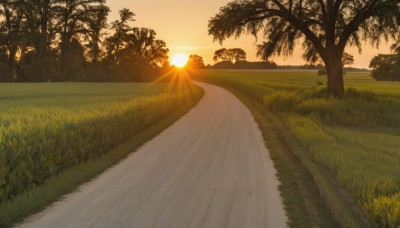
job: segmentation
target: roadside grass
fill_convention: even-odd
[[[314,170],[302,160],[302,162],[311,173],[320,190],[322,195],[341,224],[347,226],[361,226],[363,214],[357,213],[357,208],[350,209],[346,207],[346,202],[361,209],[365,215],[376,227],[398,227],[400,223],[400,204],[399,200],[400,188],[400,121],[400,83],[375,82],[366,73],[360,74],[348,73],[345,78],[348,87],[345,97],[339,100],[325,95],[323,86],[316,86],[318,81],[324,82],[324,78],[311,71],[294,72],[264,71],[205,71],[196,77],[202,80],[223,84],[255,98],[268,110],[273,112],[296,139],[306,150],[304,157],[308,156],[315,162],[323,168]],[[345,194],[328,193],[334,183],[320,183],[330,176],[342,187],[346,189]],[[318,176],[324,169],[328,170],[328,176],[318,180]],[[346,196],[348,191],[351,195],[350,199]]]
[[[168,84],[150,85],[108,85],[89,85],[75,84],[70,86],[56,85],[23,85],[22,95],[17,94],[15,102],[11,102],[12,96],[5,98],[0,92],[0,103],[9,105],[9,110],[0,114],[0,120],[13,122],[4,118],[4,116],[17,118],[17,124],[21,122],[18,118],[24,117],[23,110],[19,115],[18,111],[24,108],[39,110],[48,115],[48,119],[53,120],[49,115],[52,111],[62,116],[66,113],[79,119],[79,127],[88,125],[93,126],[92,119],[84,119],[89,115],[97,115],[101,121],[96,123],[101,125],[104,120],[116,118],[122,125],[131,124],[130,128],[134,129],[127,134],[113,133],[119,125],[114,122],[109,126],[104,126],[109,134],[116,134],[119,139],[115,144],[107,145],[79,162],[64,167],[52,175],[45,178],[39,183],[33,183],[18,192],[19,193],[0,203],[0,227],[8,227],[29,215],[42,209],[63,195],[73,190],[79,185],[95,177],[137,149],[144,143],[152,138],[169,126],[181,116],[193,107],[200,99],[203,93],[201,89],[187,85],[183,88],[171,88]],[[31,93],[42,93],[42,88],[59,87],[35,98]],[[92,137],[84,134],[89,132],[83,130],[79,136],[83,144]],[[133,121],[121,121],[117,114],[122,110],[119,114],[128,115],[127,119],[133,118]],[[135,115],[126,111],[135,108],[140,110],[144,115]],[[158,117],[154,118],[153,105],[165,106],[158,109]],[[68,91],[68,87],[81,87],[76,91]],[[114,111],[104,113],[104,109],[108,110],[106,106],[110,106]],[[85,90],[86,86],[98,88],[90,91]],[[68,108],[75,109],[76,112],[64,112]],[[59,134],[49,134],[48,137],[57,137]],[[38,119],[30,119],[33,126]],[[31,99],[41,99],[45,96],[44,101],[37,101]],[[78,96],[79,92],[88,94],[83,96]],[[110,92],[102,90],[106,86]],[[149,123],[145,118],[153,118]],[[15,117],[9,114],[15,111]],[[1,150],[2,155],[8,151]],[[35,135],[27,135],[31,137],[38,137]],[[3,137],[3,144],[7,138]],[[77,96],[75,99],[68,96]],[[20,106],[21,99],[24,105]],[[32,89],[27,93],[26,89]],[[137,88],[136,92],[131,90]],[[61,103],[58,99],[65,101]]]
[[[334,218],[324,200],[320,196],[319,189],[313,180],[313,176],[302,163],[299,158],[292,153],[292,149],[298,149],[299,145],[289,139],[282,130],[283,126],[278,124],[274,115],[266,109],[259,101],[249,94],[242,92],[230,86],[213,81],[204,80],[205,82],[212,83],[227,89],[235,95],[249,108],[258,124],[265,140],[265,143],[270,152],[270,155],[278,172],[277,175],[281,183],[279,187],[283,201],[285,209],[289,218],[288,223],[289,227],[338,227],[339,223]]]

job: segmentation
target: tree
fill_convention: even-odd
[[[151,80],[150,75],[154,73],[154,70],[159,68],[165,65],[168,61],[168,53],[169,51],[164,41],[156,39],[156,33],[154,30],[146,28],[132,28],[130,33],[126,35],[126,43],[123,49],[120,50],[120,55],[119,59],[120,63],[130,74],[129,78],[133,81],[147,81]]]
[[[342,61],[346,46],[356,46],[361,52],[361,43],[363,39],[368,40],[377,47],[382,39],[397,38],[399,34],[399,27],[400,17],[398,0],[245,0],[236,0],[221,8],[219,13],[209,21],[209,34],[217,41],[221,42],[230,37],[238,37],[244,34],[249,33],[256,36],[259,31],[263,31],[266,41],[258,47],[258,54],[262,59],[266,60],[273,55],[292,55],[294,49],[299,40],[303,40],[303,47],[305,51],[304,57],[310,61],[321,58],[325,64],[328,78],[327,93],[337,96],[342,96],[344,92],[343,69]]]
[[[346,53],[344,53],[342,59],[342,64],[343,66],[350,65],[354,64],[354,56],[350,54]]]
[[[99,10],[91,13],[90,15],[89,26],[89,35],[90,39],[86,47],[89,49],[87,53],[89,59],[95,64],[103,57],[103,52],[101,47],[102,41],[102,37],[107,34],[106,33],[102,31],[107,28],[107,17],[110,10],[108,7],[104,6],[99,6]]]
[[[225,62],[232,62],[233,64],[233,61],[237,62],[246,61],[246,52],[242,49],[238,48],[230,49],[223,48],[216,51],[215,51],[213,59],[216,63],[219,60],[221,60]]]
[[[219,59],[225,62],[232,62],[232,57],[229,53],[228,49],[224,48],[220,49],[214,52],[214,56],[213,59],[216,63]]]
[[[118,65],[119,62],[119,54],[121,50],[122,49],[123,49],[126,41],[128,32],[132,31],[133,28],[129,25],[129,21],[130,22],[136,21],[134,19],[135,14],[125,7],[124,9],[123,9],[119,11],[120,19],[115,21],[111,23],[111,29],[114,30],[114,35],[111,36],[106,39],[106,44],[107,48],[108,56],[112,56],[114,60]]]
[[[17,0],[0,0],[0,17],[4,17],[4,21],[2,20],[0,24],[0,49],[4,51],[2,54],[6,59],[8,69],[4,69],[7,75],[4,79],[6,81],[12,81],[16,79],[16,60],[17,54],[21,40],[23,15],[21,10],[22,2]]]
[[[166,44],[164,41],[156,39],[156,33],[154,30],[146,28],[134,28],[132,34],[128,35],[129,40],[127,49],[133,49],[133,56],[136,61],[139,61],[144,63],[146,67],[150,69],[159,67],[165,65],[168,61],[168,54],[169,50],[166,46]]]
[[[382,81],[400,81],[400,59],[398,54],[383,55],[381,54],[379,55],[374,57],[371,61],[369,67],[373,69],[371,73],[371,75],[375,80]]]
[[[24,46],[29,47],[27,52],[21,54],[20,68],[20,80],[27,81],[45,81],[56,78],[55,70],[59,67],[54,68],[57,64],[56,56],[52,49],[52,46],[55,42],[56,29],[55,28],[56,21],[55,20],[56,7],[55,0],[25,0],[22,8],[24,17],[25,17],[23,38],[25,42]]]
[[[235,63],[242,62],[246,61],[246,53],[243,49],[237,48],[232,48],[234,49],[230,49],[229,51],[235,61]]]
[[[105,0],[55,0],[55,13],[57,22],[56,29],[61,38],[60,43],[60,74],[61,78],[58,80],[70,80],[71,74],[78,73],[72,69],[78,67],[71,63],[77,62],[72,58],[78,57],[75,55],[80,52],[73,50],[75,47],[82,46],[75,43],[80,41],[81,36],[87,36],[92,31],[88,28],[88,24],[93,20],[92,13],[98,13],[104,10],[104,6]]]
[[[204,63],[203,57],[202,57],[198,55],[191,55],[190,54],[189,59],[186,65],[187,65],[187,67],[195,69],[202,69],[206,68],[205,64]]]
[[[343,67],[347,65],[351,65],[354,64],[354,56],[345,52],[343,55],[342,60],[342,65]],[[319,69],[318,71],[318,75],[327,75],[327,70],[325,66],[323,69]],[[345,74],[345,72],[343,69],[343,74]]]

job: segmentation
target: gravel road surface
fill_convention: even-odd
[[[78,228],[89,227],[185,228],[218,228],[231,227],[244,228],[273,227],[287,227],[287,220],[278,188],[279,182],[276,177],[276,172],[265,145],[260,131],[249,110],[236,97],[226,90],[216,86],[197,82],[205,91],[205,95],[198,105],[174,124],[119,164],[107,171],[91,182],[83,185],[75,192],[66,196],[43,211],[27,219],[20,227],[74,227]]]

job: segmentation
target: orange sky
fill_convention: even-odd
[[[191,54],[197,54],[203,56],[206,63],[213,63],[212,57],[214,51],[222,47],[218,43],[214,43],[208,33],[207,25],[209,19],[217,13],[219,9],[231,0],[173,0],[166,1],[162,0],[108,0],[107,5],[111,7],[110,21],[118,18],[118,10],[124,7],[131,9],[136,15],[136,21],[132,25],[139,27],[147,27],[155,30],[158,34],[158,38],[166,41],[167,45],[170,49],[170,56],[178,53]],[[347,51],[355,56],[355,62],[354,67],[367,68],[372,57],[379,53],[390,53],[390,44],[383,43],[378,51],[366,44],[361,55],[357,53],[356,49],[350,49]],[[222,46],[228,48],[239,47],[243,49],[247,52],[249,61],[254,61],[258,60],[254,46],[255,38],[251,36],[247,36],[236,40],[232,39],[225,42]],[[295,65],[304,64],[302,57],[302,51],[300,45],[291,58],[278,57],[271,59],[279,64],[284,65]]]

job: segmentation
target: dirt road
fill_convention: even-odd
[[[278,189],[279,182],[268,151],[264,145],[261,133],[250,112],[235,96],[223,89],[212,85],[198,83],[205,91],[205,95],[198,105],[173,125],[118,165],[103,174],[90,183],[83,185],[77,192],[67,195],[63,200],[52,205],[42,212],[29,218],[21,227],[130,227],[145,228],[149,227],[172,228],[190,227],[219,228],[229,227],[246,228],[269,227],[286,227],[287,220]]]

